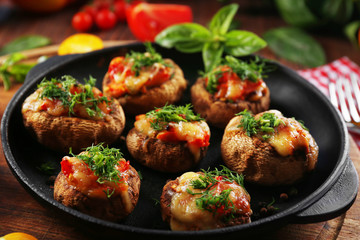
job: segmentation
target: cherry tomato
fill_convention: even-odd
[[[116,14],[108,9],[102,9],[97,13],[95,21],[96,23],[96,24],[100,29],[105,30],[113,28],[116,25],[117,21]]]
[[[125,0],[116,0],[114,3],[114,12],[116,16],[118,21],[125,21],[126,19],[126,14],[125,10],[126,8],[126,4]]]
[[[72,27],[78,31],[83,32],[90,30],[93,24],[93,20],[90,14],[86,12],[79,12],[75,14],[72,19]]]
[[[191,22],[193,17],[191,8],[187,5],[171,4],[152,4],[143,2],[139,2],[141,3],[130,5],[126,10],[126,16],[129,27],[132,32],[139,40],[144,41],[154,41],[155,36],[161,31],[167,27],[175,24],[187,22]]]
[[[97,10],[95,6],[91,5],[85,5],[82,10],[82,11],[87,13],[90,14],[93,20],[94,22],[96,17],[97,11]]]

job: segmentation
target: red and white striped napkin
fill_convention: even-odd
[[[298,73],[307,80],[318,88],[322,92],[327,96],[329,96],[328,86],[330,81],[335,82],[338,77],[343,77],[348,78],[350,74],[355,74],[360,80],[360,68],[357,64],[352,61],[347,57],[342,57],[328,64],[318,67],[310,69],[299,70]],[[355,141],[358,147],[360,148],[360,134],[353,131],[349,128],[349,132]]]

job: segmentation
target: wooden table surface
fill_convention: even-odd
[[[8,233],[17,231],[29,233],[40,239],[75,239],[80,240],[89,238],[85,234],[63,219],[56,217],[51,210],[45,208],[36,201],[25,191],[12,174],[7,164],[0,144],[0,236]],[[79,7],[74,6],[49,15],[30,14],[16,10],[10,11],[8,19],[0,21],[0,47],[17,37],[27,34],[39,34],[49,37],[53,44],[58,44],[67,37],[77,32],[71,28],[71,17]],[[360,199],[356,199],[352,207],[344,214],[328,221],[311,224],[289,224],[262,237],[266,239],[356,239],[360,239]],[[264,7],[262,0],[239,0],[240,8],[236,18],[241,21],[241,28],[254,32],[260,36],[266,31],[272,28],[286,25],[275,11],[271,11]],[[325,35],[312,33],[314,37],[322,44],[326,52],[328,62],[335,60],[343,56],[347,56],[356,63],[360,65],[360,50],[356,49],[342,36]],[[205,25],[221,5],[220,1],[211,1],[205,0],[193,1],[168,1],[166,2],[188,4],[193,8],[195,22]],[[136,40],[125,23],[120,23],[113,29],[106,31],[98,31],[92,32],[106,41],[111,40]],[[0,85],[0,119],[3,114],[7,104],[20,86],[18,83],[9,91],[5,91]],[[276,57],[267,49],[258,53],[268,58],[275,59],[288,66],[295,69],[305,68]],[[350,155],[359,173],[360,167],[360,153],[351,138],[351,148]],[[2,0],[0,6],[12,7],[9,0]]]

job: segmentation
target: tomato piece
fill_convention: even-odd
[[[79,12],[75,14],[72,19],[72,24],[73,28],[80,32],[85,32],[91,29],[93,22],[92,16],[87,12]]]
[[[105,9],[101,9],[96,15],[95,22],[98,27],[102,30],[107,30],[112,28],[116,25],[117,21],[116,14],[108,9],[104,8]]]
[[[163,68],[160,68],[156,73],[145,85],[148,86],[158,86],[167,81],[170,79],[170,75],[168,70]]]
[[[129,161],[119,161],[117,167],[117,169],[121,172],[123,172],[129,169],[130,168],[130,164]]]
[[[164,131],[160,132],[157,136],[157,140],[158,139],[162,141],[169,142],[179,142],[179,139],[176,133],[172,131]]]
[[[115,0],[114,5],[114,12],[116,16],[118,21],[125,21],[126,19],[126,4],[125,0]]]
[[[135,36],[137,38],[142,41],[154,41],[155,36],[164,29],[172,25],[182,23],[188,22],[192,22],[193,16],[192,11],[190,7],[186,5],[174,4],[153,4],[142,2],[134,5],[130,5],[126,10],[126,14],[127,22],[129,26],[131,31]]]
[[[204,147],[209,146],[210,142],[209,144],[210,135],[207,133],[205,133],[204,138],[200,139],[198,138],[188,143],[193,145],[195,146],[201,148],[199,147]]]
[[[93,21],[94,21],[97,13],[97,9],[92,5],[85,5],[82,9],[82,11],[87,13],[91,16]]]
[[[71,174],[73,174],[74,170],[73,171],[72,165],[68,159],[68,157],[64,157],[61,162],[61,170],[66,177],[67,177]]]

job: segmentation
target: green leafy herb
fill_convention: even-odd
[[[260,79],[264,77],[263,73],[269,72],[273,70],[274,68],[266,64],[269,61],[260,58],[256,56],[256,57],[248,62],[238,59],[232,56],[228,55],[223,59],[220,63],[213,67],[213,69],[202,75],[208,79],[206,89],[212,94],[217,91],[218,81],[225,73],[232,72],[236,74],[240,79],[245,80],[249,80],[253,82],[257,82]],[[224,71],[220,70],[218,66],[227,66],[231,69]]]
[[[242,128],[247,132],[245,133],[249,136],[255,135],[259,133],[263,133],[262,138],[265,140],[269,138],[271,136],[267,133],[272,133],[274,132],[276,127],[284,123],[280,118],[276,117],[274,113],[271,113],[267,112],[263,114],[257,119],[255,119],[253,115],[246,109],[245,110],[235,115],[239,116],[243,116],[241,117],[240,124],[237,126]]]
[[[18,38],[17,38],[4,46],[0,49],[0,55],[3,55],[12,53],[29,49],[45,46],[51,43],[50,39],[43,36],[37,35],[28,35],[26,36],[22,36]]]
[[[289,24],[299,27],[307,27],[316,25],[319,23],[319,19],[317,17],[311,10],[307,5],[307,0],[287,1],[289,0],[275,0],[278,9],[283,19]]]
[[[23,54],[19,53],[14,53],[10,55],[9,55],[0,66],[0,80],[2,80],[4,87],[5,90],[9,90],[11,86],[11,81],[14,80],[17,82],[22,82],[24,81],[27,74],[30,70],[36,64],[24,64],[18,63],[22,60],[26,58]]]
[[[164,65],[164,61],[161,55],[155,51],[150,42],[145,42],[147,43],[144,43],[146,47],[146,52],[144,53],[137,52],[131,51],[131,53],[126,55],[124,59],[131,59],[133,64],[131,68],[132,71],[135,72],[135,76],[139,76],[140,72],[142,68],[147,66],[151,66],[155,63],[163,63]]]
[[[175,122],[177,123],[181,121],[188,122],[195,121],[199,121],[204,120],[198,114],[196,115],[193,113],[191,104],[188,104],[184,106],[165,105],[164,107],[160,108],[155,108],[155,110],[153,110],[147,113],[146,114],[147,117],[152,119],[151,122],[151,127],[156,130],[162,130],[166,127],[169,122]]]
[[[237,210],[232,202],[229,197],[232,189],[228,189],[224,190],[219,194],[215,194],[215,189],[212,189],[212,187],[221,181],[226,182],[234,182],[243,187],[244,180],[243,175],[240,175],[230,170],[223,165],[221,170],[216,168],[212,171],[206,170],[208,171],[203,170],[203,175],[200,175],[198,179],[190,181],[190,185],[195,189],[205,189],[201,192],[194,192],[189,189],[185,190],[190,194],[195,195],[200,195],[196,200],[196,206],[200,209],[209,211],[215,213],[219,212],[219,209],[228,216],[233,217]]]
[[[213,17],[210,22],[208,29],[199,24],[193,23],[176,24],[167,28],[158,34],[155,39],[156,43],[164,47],[170,48],[173,47],[182,52],[189,53],[202,52],[203,60],[205,68],[205,72],[207,72],[220,62],[223,52],[236,56],[243,56],[248,55],[261,49],[266,46],[266,42],[255,34],[247,31],[231,30],[233,19],[238,9],[238,4],[230,4],[220,9]]]
[[[104,147],[101,142],[100,144],[91,146],[85,149],[85,153],[82,153],[78,155],[75,155],[70,152],[73,156],[85,162],[94,173],[94,175],[98,177],[97,182],[103,184],[105,181],[118,183],[121,179],[121,173],[116,167],[123,156],[119,149],[114,148]]]
[[[54,174],[55,168],[54,163],[50,162],[44,162],[46,163],[42,163],[39,167],[38,165],[37,169],[44,173],[48,175],[50,175]]]
[[[84,85],[77,83],[76,79],[68,75],[64,75],[61,79],[53,78],[49,80],[44,79],[38,86],[38,88],[43,88],[43,89],[39,97],[42,99],[47,98],[52,100],[54,99],[58,99],[62,102],[63,106],[69,108],[69,115],[76,115],[74,111],[74,106],[77,104],[83,105],[87,112],[90,117],[99,116],[101,117],[101,110],[97,105],[104,102],[108,104],[110,102],[107,97],[104,96],[96,98],[92,90],[95,85],[96,79],[90,76],[88,80],[85,79],[85,83]],[[81,91],[75,91],[71,92],[70,89],[74,86],[81,89]]]
[[[302,120],[297,120],[293,117],[292,119],[296,121],[300,124],[303,129],[309,131],[309,130],[305,125],[304,121]]]
[[[316,67],[322,65],[326,63],[326,59],[324,51],[320,44],[318,42],[305,32],[297,28],[293,27],[283,27],[270,30],[265,33],[263,37],[268,43],[270,48],[274,53],[283,58],[309,67]]]

